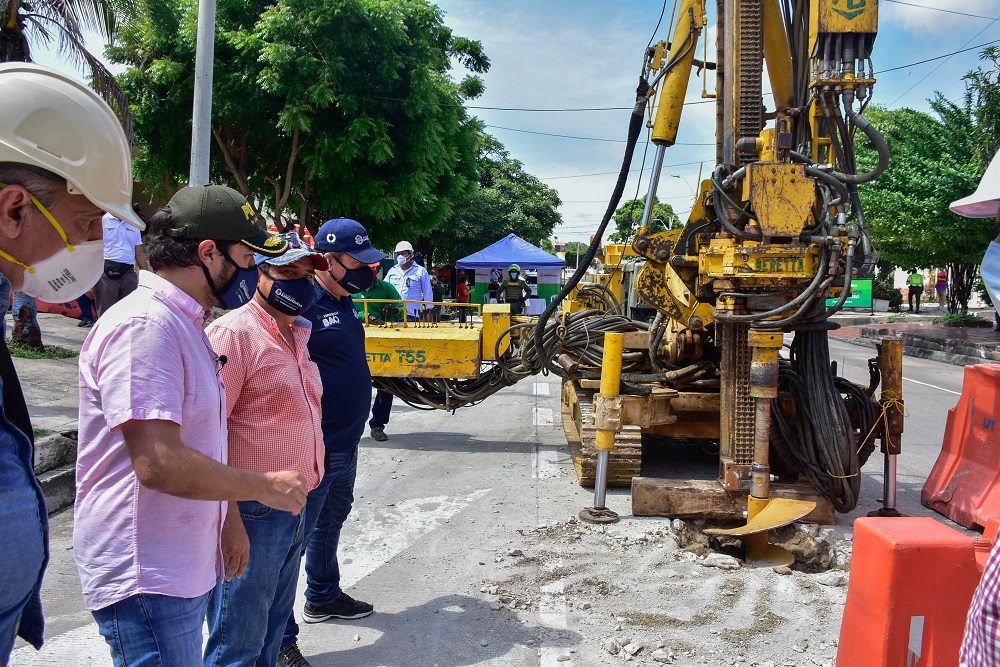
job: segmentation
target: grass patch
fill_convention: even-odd
[[[50,430],[42,428],[33,428],[33,435],[36,439],[44,437],[52,433]]]
[[[32,359],[62,359],[75,358],[79,355],[75,350],[53,345],[46,345],[43,352],[35,349],[14,344],[9,338],[7,342],[11,356],[15,358]]]
[[[892,315],[887,317],[886,322],[887,323],[896,323],[902,320],[903,319],[901,315]]]
[[[992,326],[993,323],[970,313],[955,313],[943,316],[931,318],[931,323],[947,326],[974,326],[979,327]]]

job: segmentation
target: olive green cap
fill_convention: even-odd
[[[178,239],[202,239],[243,243],[256,253],[270,257],[277,257],[286,252],[289,246],[288,241],[281,237],[263,230],[262,220],[245,198],[237,191],[222,185],[208,185],[181,188],[168,202],[175,228],[166,232]]]

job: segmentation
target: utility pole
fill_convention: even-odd
[[[198,186],[207,185],[209,181],[209,162],[211,143],[212,94],[214,55],[214,39],[216,0],[199,0],[196,53],[194,95],[192,122],[192,135],[189,186]]]

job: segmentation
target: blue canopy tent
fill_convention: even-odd
[[[500,268],[506,277],[509,264],[518,264],[523,271],[537,270],[537,298],[546,302],[560,290],[562,270],[565,266],[565,261],[533,245],[512,233],[489,246],[457,261],[456,265],[459,270],[475,270],[476,282],[472,296],[473,302],[484,302],[491,268]]]
[[[460,269],[490,269],[496,267],[506,270],[510,264],[517,264],[524,270],[530,269],[553,268],[561,269],[566,265],[563,260],[533,245],[512,233],[506,237],[483,249],[459,260],[455,265]]]

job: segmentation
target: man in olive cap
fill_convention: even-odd
[[[214,351],[202,328],[211,307],[234,308],[252,298],[258,277],[253,254],[276,258],[287,250],[287,241],[262,231],[259,218],[244,197],[228,187],[211,185],[181,189],[150,221],[145,247],[152,272],[141,271],[138,289],[110,308],[95,325],[80,353],[80,406],[74,548],[85,600],[110,648],[115,664],[144,664],[155,656],[164,666],[193,667],[202,665],[202,631],[209,595],[223,569],[218,546],[228,501],[254,501],[297,515],[306,503],[307,485],[300,472],[285,470],[265,473],[227,466],[226,394],[220,371],[228,359]]]

